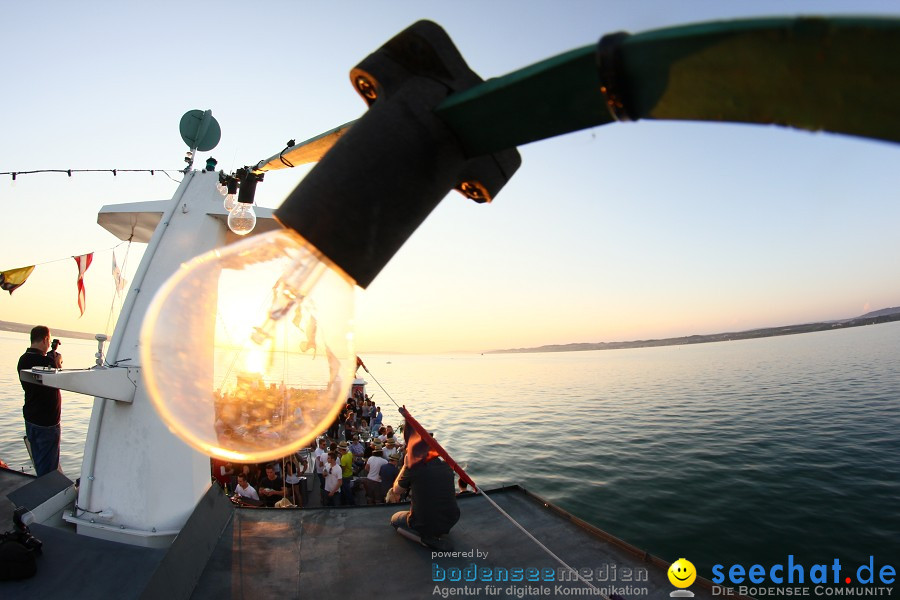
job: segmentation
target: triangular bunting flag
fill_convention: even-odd
[[[29,267],[18,268],[0,272],[0,289],[8,291],[11,295],[15,289],[23,285],[36,266],[27,266]]]
[[[77,280],[78,296],[78,304],[82,317],[84,312],[86,303],[85,291],[83,277],[92,262],[93,253],[89,253],[84,255],[73,257],[78,267],[79,271]]]
[[[120,297],[127,283],[123,275],[116,262],[115,252],[113,250],[112,255],[112,273],[116,294]]]

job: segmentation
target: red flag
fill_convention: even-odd
[[[78,296],[78,304],[82,317],[84,312],[86,301],[83,277],[92,262],[93,253],[89,253],[84,255],[73,257],[78,267],[79,271],[77,280]]]
[[[359,356],[356,357],[357,363],[357,371],[359,367],[361,367],[368,373],[369,373],[368,369]]]
[[[404,427],[404,438],[406,442],[406,453],[404,461],[404,467],[409,468],[420,462],[426,462],[440,456],[459,476],[463,480],[475,490],[480,489],[469,476],[450,456],[447,452],[411,415],[403,405],[399,410],[406,420],[406,427]]]

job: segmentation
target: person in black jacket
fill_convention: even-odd
[[[61,404],[61,395],[58,389],[32,383],[21,382],[24,392],[23,416],[25,423],[26,435],[30,445],[37,476],[41,476],[59,468],[61,430],[60,426]],[[48,353],[51,347],[49,327],[39,325],[33,328],[30,335],[31,345],[19,359],[17,366],[17,379],[19,371],[30,369],[37,366],[58,368],[62,367],[62,356],[54,350]]]
[[[454,475],[449,466],[438,457],[425,461],[416,461],[411,468],[404,464],[389,494],[389,501],[396,501],[406,489],[410,492],[411,502],[409,511],[399,511],[392,516],[391,523],[399,533],[434,549],[444,549],[447,542],[440,537],[448,533],[460,518],[460,512],[456,502]],[[414,535],[408,535],[410,529]]]

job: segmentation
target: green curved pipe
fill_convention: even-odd
[[[630,113],[634,118],[737,122],[780,125],[815,131],[821,130],[896,142],[900,140],[900,19],[802,17],[719,22],[660,29],[626,37],[621,44],[618,73]],[[570,51],[448,97],[435,111],[455,131],[470,156],[484,154],[613,121],[600,88],[595,45]]]

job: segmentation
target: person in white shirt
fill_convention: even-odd
[[[315,471],[319,480],[320,486],[320,493],[321,505],[325,505],[325,479],[323,471],[327,461],[327,450],[326,448],[327,442],[324,437],[319,439],[318,446],[313,454],[313,459]]]
[[[381,482],[380,470],[388,461],[379,454],[374,453],[368,459],[365,466],[365,470],[367,474],[366,478],[363,482],[366,494],[368,504],[377,504],[383,502],[384,496],[381,492],[382,487]]]
[[[242,473],[237,476],[237,485],[235,489],[236,494],[243,498],[259,502],[260,499],[257,492],[248,482],[245,475]]]
[[[384,447],[382,453],[383,457],[387,460],[392,456],[398,452],[398,448],[394,436],[389,436],[391,437],[387,437],[384,443]]]
[[[323,468],[323,472],[325,479],[325,498],[327,506],[336,506],[339,504],[342,479],[342,470],[341,466],[337,464],[337,453],[333,451],[327,453],[327,465]]]

